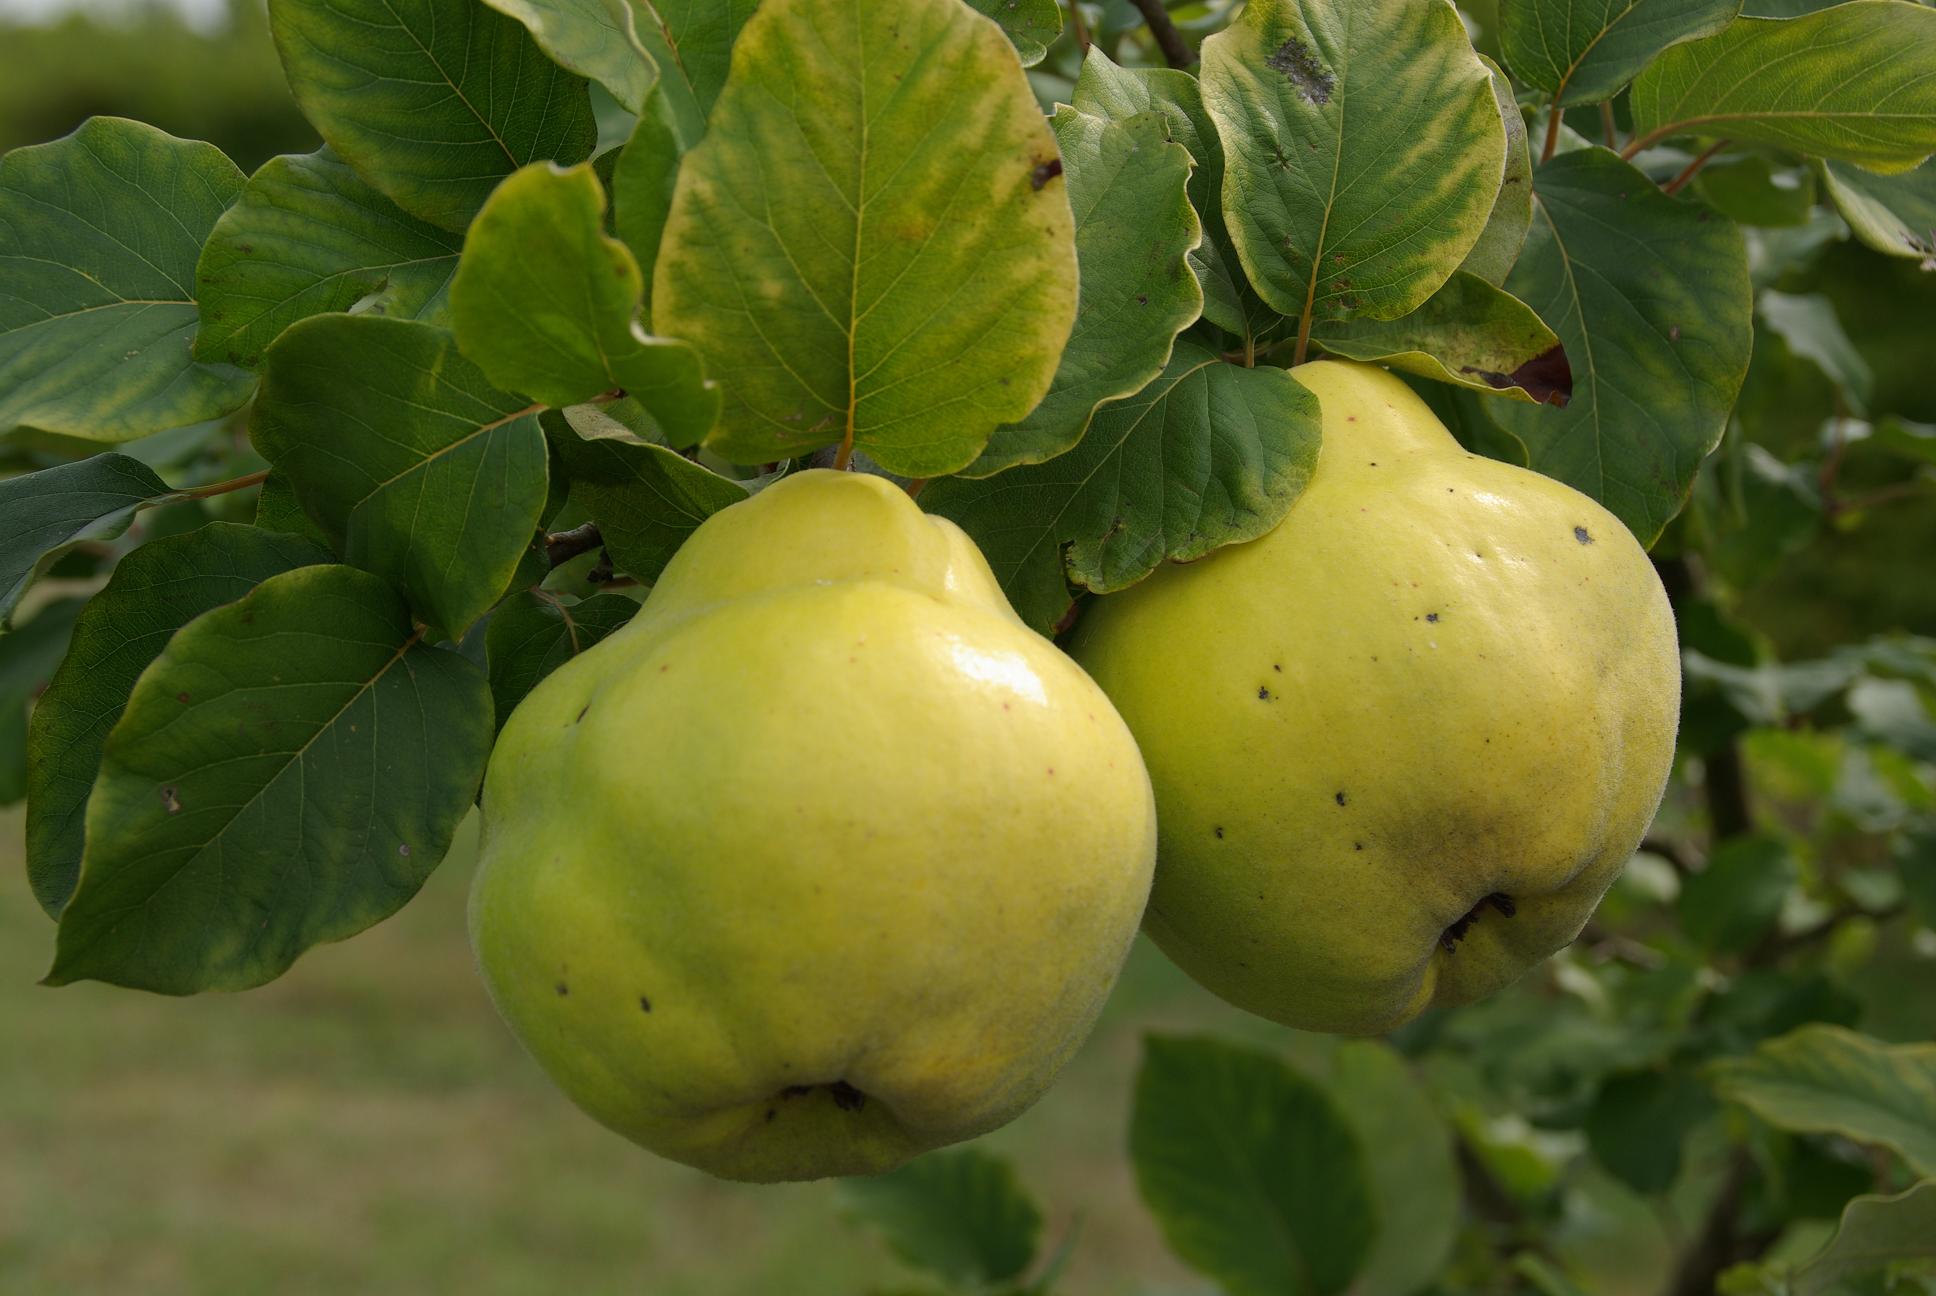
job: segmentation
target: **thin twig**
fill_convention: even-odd
[[[550,534],[545,537],[546,555],[551,568],[555,568],[572,559],[603,545],[602,534],[595,522],[587,522],[579,526],[566,531]]]
[[[1789,933],[1771,932],[1746,957],[1745,962],[1755,966],[1765,966],[1778,962],[1790,954],[1826,939],[1847,922],[1862,919],[1877,923],[1886,922],[1906,912],[1907,902],[1899,900],[1879,909],[1871,910],[1853,906],[1839,910],[1812,924]]]
[[[264,469],[234,479],[200,487],[181,490],[173,493],[181,498],[204,499],[245,489],[261,484],[268,476],[270,470]]]
[[[1697,157],[1663,187],[1663,193],[1670,195],[1678,193],[1702,168],[1712,158],[1730,143],[1726,138],[1717,141]]]
[[[1548,161],[1555,155],[1564,114],[1560,102],[1560,93],[1556,93],[1549,109],[1548,123],[1540,158],[1541,163]]]
[[[1739,1226],[1742,1201],[1754,1167],[1748,1150],[1738,1147],[1732,1154],[1724,1179],[1694,1240],[1680,1258],[1668,1290],[1669,1296],[1712,1296],[1719,1275],[1731,1265],[1764,1253],[1774,1239],[1772,1231],[1762,1230],[1744,1237]]]
[[[905,484],[905,489],[910,498],[917,498],[928,482],[929,478],[912,478]]]
[[[1080,8],[1080,0],[1070,0],[1068,7],[1071,29],[1080,53],[1086,57],[1092,43],[1092,37]]]
[[[1600,109],[1606,145],[1610,150],[1618,150],[1616,123],[1611,100],[1603,100],[1600,105]]]
[[[1143,18],[1170,66],[1177,68],[1187,68],[1197,63],[1197,56],[1175,26],[1161,0],[1133,0],[1134,5]]]

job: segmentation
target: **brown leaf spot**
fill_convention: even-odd
[[[1037,163],[1033,168],[1031,174],[1031,187],[1038,192],[1051,180],[1063,173],[1063,164],[1060,157]]]

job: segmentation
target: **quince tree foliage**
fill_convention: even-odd
[[[485,979],[508,1022],[576,1103],[624,1136],[718,1175],[760,1180],[863,1174],[844,1191],[907,1264],[947,1290],[1062,1291],[1079,1238],[1044,1246],[1044,1213],[1007,1162],[960,1142],[1025,1111],[1091,1030],[1140,925],[1183,971],[1235,1006],[1311,1034],[1148,1036],[1126,1142],[1140,1192],[1177,1257],[1229,1293],[1598,1291],[1611,1271],[1676,1293],[1888,1290],[1935,1254],[1936,642],[1927,571],[1936,423],[1928,385],[1936,242],[1936,9],[1910,1],[1258,0],[1165,6],[1156,0],[269,1],[276,50],[323,147],[243,173],[214,147],[110,117],[0,159],[0,796],[23,801],[28,883],[52,922],[47,986],[90,980],[171,995],[257,987],[408,904],[481,799],[485,837],[471,920]]]

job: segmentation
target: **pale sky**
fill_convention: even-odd
[[[83,10],[107,17],[141,7],[140,0],[0,0],[0,22],[33,23],[57,18],[75,10]],[[226,16],[226,0],[155,0],[156,4],[176,9],[194,26],[205,28],[219,26]]]

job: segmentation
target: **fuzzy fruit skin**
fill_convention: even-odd
[[[484,790],[484,849],[470,904],[473,942],[497,1007],[552,1078],[591,1116],[657,1153],[727,1178],[766,1182],[874,1172],[1006,1123],[1037,1099],[1087,1034],[1120,970],[1147,899],[1155,850],[1154,800],[1133,739],[1107,699],[1071,660],[1015,618],[976,547],[951,523],[926,517],[891,482],[851,473],[804,472],[710,518],[674,558],[634,622],[552,674],[513,712],[492,758]]]
[[[1653,819],[1672,763],[1679,709],[1679,663],[1672,609],[1646,554],[1621,522],[1583,494],[1534,472],[1468,454],[1403,382],[1372,366],[1322,360],[1292,371],[1322,402],[1323,445],[1314,478],[1275,531],[1096,601],[1071,649],[1115,702],[1139,740],[1156,790],[1160,819],[1159,865],[1145,929],[1182,969],[1235,1005],[1293,1027],[1352,1034],[1385,1033],[1432,1004],[1464,1004],[1494,992],[1575,938]],[[1477,910],[1449,952],[1441,940]],[[1512,917],[1485,899],[1508,896]]]

